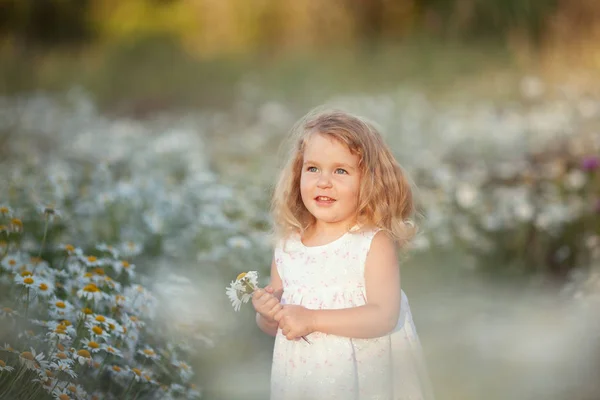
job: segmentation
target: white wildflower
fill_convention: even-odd
[[[251,271],[239,274],[235,281],[231,282],[230,286],[226,288],[226,293],[230,300],[235,311],[239,311],[242,304],[247,303],[252,297],[252,293],[258,288],[258,273],[255,271]]]

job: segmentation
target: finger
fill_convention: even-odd
[[[260,289],[255,290],[252,295],[253,299],[260,299],[263,295],[265,293],[264,290],[259,288]]]
[[[273,319],[279,323],[280,323],[281,320],[283,316],[282,310],[279,310],[273,317]]]
[[[269,285],[270,286],[265,287],[264,290],[269,293],[272,294],[274,292],[274,288],[273,287]]]
[[[280,304],[278,300],[274,297],[273,297],[269,299],[265,302],[265,307],[273,308]]]

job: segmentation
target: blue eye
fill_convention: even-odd
[[[348,173],[345,169],[341,168],[337,168],[339,169],[336,169],[336,173],[343,174],[348,174]]]
[[[307,171],[310,172],[317,172],[317,168],[313,166],[311,166],[307,168]]]

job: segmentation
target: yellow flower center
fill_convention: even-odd
[[[149,349],[146,349],[143,351],[146,355],[151,356],[155,355],[155,352],[154,351]]]
[[[80,349],[82,350],[77,351],[77,355],[79,355],[81,357],[87,358],[91,358],[90,352],[84,349]]]
[[[133,368],[132,370],[136,375],[141,376],[141,370],[137,369],[138,368]]]
[[[9,210],[7,207],[3,206],[4,207],[0,207],[0,213],[4,214],[8,214]]]
[[[49,370],[45,370],[45,373],[47,377],[52,377],[54,376],[52,372]]]
[[[30,276],[32,276],[32,273],[29,271],[25,270],[21,272],[20,271],[20,275],[23,277]]]
[[[93,311],[89,308],[85,308],[82,310],[84,314],[88,315],[93,314]]]
[[[66,308],[66,304],[65,303],[61,301],[58,301],[55,303],[56,307],[63,309]]]
[[[88,272],[84,274],[84,277],[89,278],[90,278],[94,275],[92,273]]]
[[[87,259],[89,262],[93,262],[97,261],[97,257],[95,256],[88,256]]]
[[[101,268],[97,268],[93,271],[98,275],[102,275],[101,276],[105,274],[105,271]]]
[[[77,389],[74,385],[70,385],[66,388],[70,391],[74,393],[78,390]]]
[[[65,326],[70,326],[72,325],[70,321],[68,320],[65,320],[61,321],[61,324]]]
[[[89,341],[91,342],[88,342],[88,347],[95,349],[99,348],[100,347],[98,343],[93,341]]]
[[[65,245],[65,250],[69,252],[74,252],[75,250],[74,246],[70,244],[66,244],[68,245]]]
[[[33,278],[28,277],[24,279],[23,278],[23,283],[27,285],[31,285],[33,282]]]
[[[237,277],[236,280],[239,280],[245,277],[248,274],[245,272],[240,273]]]
[[[98,368],[99,368],[101,364],[100,363],[95,361],[93,364],[93,367],[97,369]]]
[[[102,328],[101,328],[98,326],[94,326],[92,329],[92,331],[98,335],[101,335],[103,332]]]
[[[137,322],[138,320],[139,319],[135,316],[130,316],[130,320],[134,322]]]
[[[23,358],[32,361],[35,359],[32,353],[27,351],[25,352],[23,352],[19,355]]]
[[[122,265],[124,268],[128,268],[130,267],[130,263],[127,261],[122,261]]]
[[[65,350],[63,349],[65,349],[63,345],[59,343],[57,346],[58,348],[61,352]]]
[[[22,221],[18,218],[14,218],[11,220],[12,224],[17,225],[17,226],[22,227],[23,225]]]
[[[14,311],[11,308],[7,307],[3,307],[2,310],[6,313],[11,313]]]
[[[85,291],[92,293],[98,292],[99,290],[96,285],[92,283],[87,285],[82,289]]]
[[[59,400],[71,400],[69,396],[65,394],[60,394],[58,397]]]
[[[49,290],[47,289],[49,288],[47,284],[43,283],[42,282],[39,286],[39,289],[43,291]]]
[[[95,318],[96,321],[100,322],[104,322],[106,321],[105,317],[101,315],[97,315]]]
[[[35,265],[39,264],[42,260],[42,258],[38,257],[32,257],[31,256],[30,261]]]
[[[65,360],[67,359],[67,355],[61,351],[60,353],[56,353],[56,357],[60,358],[61,360]]]
[[[114,324],[110,323],[108,325],[110,330],[114,330],[116,327]]]
[[[6,363],[2,360],[0,360],[0,367],[6,367]]]
[[[8,264],[9,262],[9,265],[13,266],[17,264],[16,260],[12,259],[9,259]]]
[[[115,372],[120,372],[121,370],[121,368],[119,366],[115,365],[113,365],[112,368]]]
[[[65,327],[61,325],[57,326],[57,327],[54,332],[58,334],[65,334],[66,332],[66,327]]]
[[[113,348],[109,346],[106,349],[107,352],[112,353],[116,353],[116,350]]]

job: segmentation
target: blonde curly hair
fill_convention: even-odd
[[[356,219],[359,225],[377,227],[387,232],[402,247],[416,234],[416,227],[411,219],[414,213],[413,192],[408,179],[379,132],[372,123],[365,119],[337,109],[315,109],[299,120],[292,129],[290,137],[291,145],[288,161],[281,172],[273,193],[271,208],[276,238],[281,239],[293,233],[304,233],[316,220],[303,204],[300,189],[300,182],[305,145],[313,134],[320,134],[345,144],[351,152],[359,156],[360,186]]]

